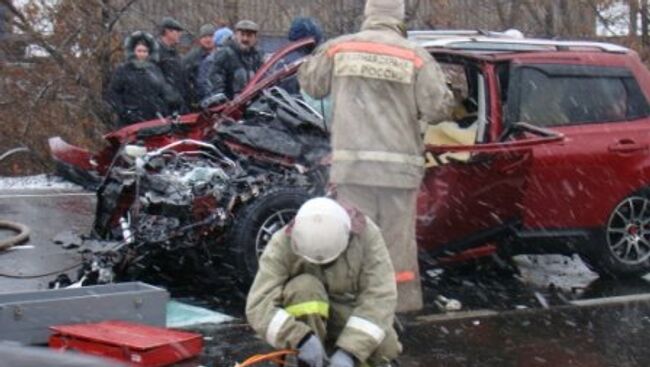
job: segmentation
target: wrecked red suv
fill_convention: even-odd
[[[426,134],[428,166],[418,201],[417,235],[420,249],[435,259],[452,261],[489,255],[498,251],[502,254],[539,253],[579,254],[600,275],[627,276],[650,272],[650,201],[649,115],[650,76],[635,52],[612,44],[524,39],[493,33],[454,31],[410,32],[410,38],[431,52],[449,75],[449,82],[458,102],[453,121],[430,127]],[[244,112],[259,100],[267,88],[295,77],[299,62],[282,65],[284,56],[310,43],[304,41],[278,52],[238,98],[206,113],[185,116],[175,123],[155,121],[129,127],[108,136],[111,147],[95,157],[58,139],[51,140],[54,158],[69,172],[76,167],[105,174],[113,155],[128,144],[139,144],[149,151],[188,138],[223,144],[218,132],[224,117],[247,125]],[[223,242],[202,245],[235,248],[236,263],[250,276],[255,273],[257,256],[272,233],[301,205],[293,190],[279,190],[271,183],[257,185],[244,202],[234,200],[224,216]],[[322,161],[309,160],[315,167],[309,167],[277,152],[273,154],[249,141],[225,142],[231,160],[264,160],[289,171],[294,169],[303,174],[321,172]],[[113,205],[118,215],[107,221],[118,233],[123,230],[129,205]],[[322,192],[324,179],[295,179],[293,185],[307,185],[301,192],[315,194]],[[232,228],[248,232],[234,241],[228,241]],[[225,208],[208,207],[208,212]]]
[[[507,253],[545,253],[580,254],[587,264],[600,274],[621,276],[644,274],[650,270],[650,212],[648,208],[650,176],[650,140],[649,115],[650,75],[634,51],[610,44],[503,38],[475,33],[415,32],[410,36],[429,51],[443,64],[463,68],[470,100],[476,113],[475,146],[458,148],[470,153],[465,161],[453,161],[427,171],[419,201],[418,237],[421,247],[435,254],[463,251],[488,242],[493,242],[484,251],[499,249]],[[561,142],[525,146],[526,140],[512,140],[523,128],[563,135]],[[430,152],[443,153],[448,147],[429,147]]]

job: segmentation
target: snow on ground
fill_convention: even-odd
[[[578,256],[569,257],[560,255],[521,255],[514,258],[523,278],[528,282],[543,287],[548,286],[552,284],[557,287],[562,289],[583,288],[598,278],[598,275],[590,271]]]
[[[83,189],[79,186],[64,180],[61,177],[44,174],[40,174],[42,175],[17,177],[0,177],[0,190],[48,190],[52,189],[81,191]]]

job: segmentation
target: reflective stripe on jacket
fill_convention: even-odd
[[[385,17],[371,17],[366,20],[360,33],[340,37],[323,45],[304,63],[299,72],[299,81],[304,91],[315,98],[322,98],[330,94],[333,102],[332,145],[334,153],[331,174],[331,182],[402,188],[415,188],[419,186],[423,172],[422,158],[423,148],[420,123],[437,123],[447,119],[453,99],[445,83],[445,77],[440,67],[428,52],[403,37],[400,30],[400,21]]]
[[[353,310],[336,342],[336,346],[350,352],[361,361],[365,361],[375,350],[383,340],[388,330],[392,328],[397,298],[395,276],[388,252],[378,227],[368,218],[363,218],[365,225],[353,225],[353,232],[349,246],[343,254],[331,264],[321,265],[312,264],[293,253],[290,242],[291,238],[290,229],[278,231],[270,241],[261,258],[258,272],[247,299],[246,314],[249,323],[268,343],[277,348],[296,348],[300,342],[311,331],[306,324],[295,320],[303,314],[319,313],[324,317],[329,316],[329,309],[338,307]],[[296,305],[284,305],[282,298],[283,286],[291,279],[301,274],[311,274],[322,282],[328,291],[330,305],[319,302],[309,302]]]

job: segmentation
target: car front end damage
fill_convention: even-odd
[[[279,106],[267,100],[242,122],[222,121],[211,142],[185,139],[154,150],[136,145],[125,145],[118,153],[97,191],[96,213],[92,233],[79,249],[83,256],[83,264],[76,281],[77,285],[102,284],[127,280],[179,281],[194,284],[213,284],[223,279],[227,272],[221,268],[236,267],[241,256],[255,256],[270,237],[261,233],[269,228],[289,221],[293,213],[282,214],[288,209],[296,210],[304,199],[323,193],[327,180],[327,167],[321,163],[329,153],[327,134],[320,128],[318,118],[308,122],[292,120],[286,116],[287,106]],[[244,224],[248,232],[254,232],[254,243],[241,243],[247,239],[232,232],[243,226],[236,221],[247,221],[245,212],[250,212],[250,207],[278,193],[278,187],[301,195],[286,208],[266,212]],[[52,286],[64,286],[73,282],[62,276]],[[254,252],[242,254],[242,248],[251,248]],[[283,221],[274,225],[273,218],[279,218]],[[282,98],[294,98],[280,92]],[[283,114],[276,113],[283,108]],[[270,100],[277,102],[271,95]]]

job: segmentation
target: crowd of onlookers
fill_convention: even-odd
[[[117,114],[119,127],[176,113],[182,114],[197,110],[201,101],[214,95],[221,94],[230,99],[238,95],[261,66],[264,58],[258,47],[259,25],[249,20],[241,20],[234,26],[234,31],[227,27],[218,28],[212,25],[203,25],[199,30],[194,47],[184,55],[180,54],[177,48],[185,27],[173,18],[164,17],[159,26],[159,34],[157,38],[147,32],[136,31],[124,40],[125,61],[117,67],[112,77],[107,98]],[[322,41],[323,33],[317,22],[311,18],[298,17],[293,21],[288,34],[288,41],[294,41],[312,36],[318,43]]]

